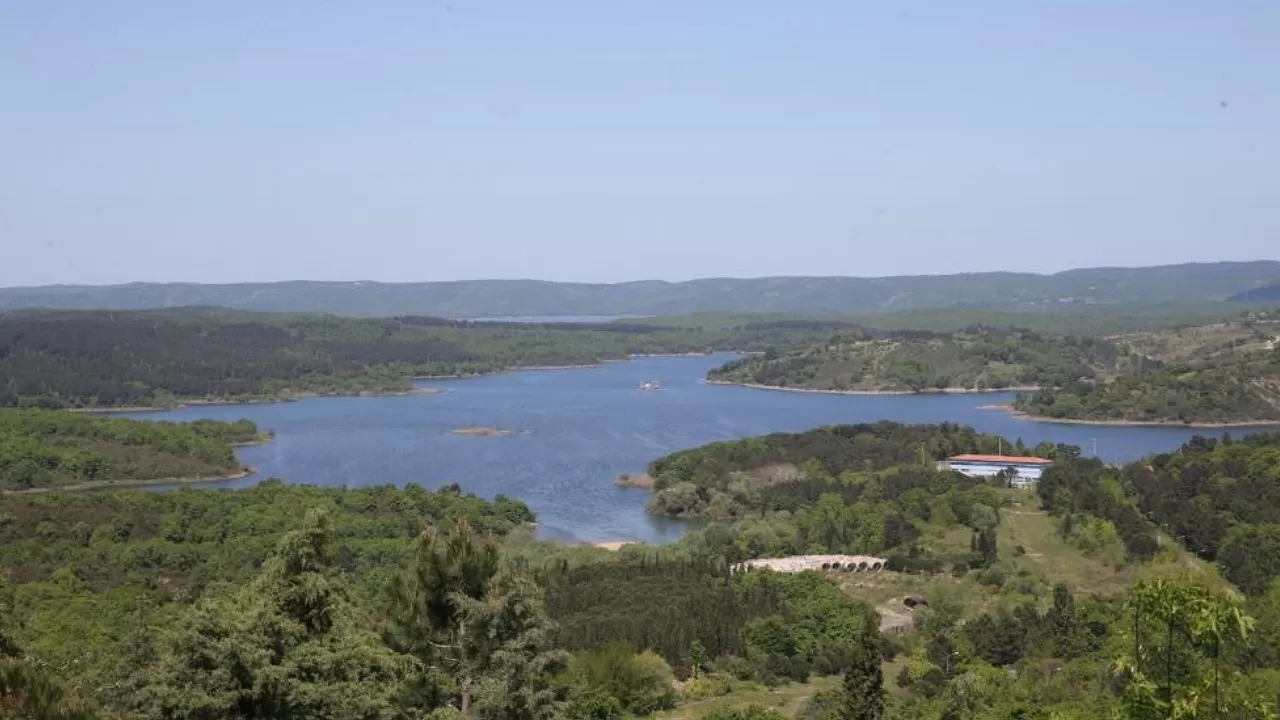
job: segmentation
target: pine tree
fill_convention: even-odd
[[[403,572],[392,580],[389,593],[387,640],[394,649],[415,656],[423,669],[411,682],[404,700],[407,704],[427,708],[452,706],[467,714],[470,710],[475,679],[469,671],[463,653],[462,610],[467,601],[482,599],[498,570],[498,550],[493,542],[477,535],[466,525],[461,523],[442,532],[432,528],[421,534]]]
[[[324,511],[309,511],[303,529],[284,536],[258,576],[233,597],[207,600],[192,609],[176,628],[162,636],[156,661],[137,675],[136,709],[144,716],[169,720],[201,719],[312,718],[316,720],[389,720],[398,714],[393,702],[412,660],[386,649],[351,603],[346,586],[331,573],[331,535]]]
[[[500,568],[497,545],[461,523],[445,532],[430,530],[419,538],[405,571],[391,583],[388,639],[392,646],[417,658],[423,670],[402,700],[405,704],[428,711],[449,707],[466,717],[520,720],[541,720],[558,715],[563,704],[550,685],[549,678],[564,669],[568,655],[550,649],[552,629],[540,589],[525,574]]]
[[[475,679],[473,716],[489,720],[546,720],[557,717],[563,707],[562,699],[551,685],[550,678],[564,671],[569,659],[568,653],[551,649],[552,624],[546,613],[539,587],[526,576],[504,571],[494,577],[483,600],[466,599],[461,602],[460,629],[461,653],[468,676]]]
[[[840,713],[841,720],[881,720],[884,714],[884,696],[882,662],[880,650],[879,615],[871,611],[867,616],[853,654],[852,661],[843,678],[844,703]]]

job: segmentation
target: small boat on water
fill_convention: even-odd
[[[656,381],[646,381],[640,385],[640,390],[657,390],[661,388],[661,384]]]

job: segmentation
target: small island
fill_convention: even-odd
[[[480,426],[470,426],[458,428],[452,431],[454,435],[472,437],[495,437],[512,435],[518,432],[514,430],[494,427]]]

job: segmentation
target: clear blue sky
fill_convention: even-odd
[[[1072,267],[1280,257],[1280,1],[1108,0],[972,2],[557,0],[386,0],[374,2],[0,0],[0,285],[150,281],[260,281],[293,278],[404,281],[505,277],[590,281],[717,276],[922,274],[997,269],[1051,271]]]

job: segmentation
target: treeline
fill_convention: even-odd
[[[409,376],[468,375],[517,367],[584,365],[634,354],[753,350],[807,343],[830,332],[828,323],[755,322],[707,329],[697,326],[653,326],[635,323],[601,324],[542,324],[462,322],[416,317],[359,320],[324,316],[241,314],[203,310],[159,312],[35,312],[0,315],[0,407],[19,405],[47,407],[164,406],[186,399],[227,400],[283,396],[299,392],[343,393],[404,391],[410,389]]]
[[[1071,383],[1063,387],[1019,395],[1015,403],[1016,408],[1031,415],[1059,419],[1169,423],[1236,423],[1280,421],[1280,350],[1264,350],[1241,357],[1228,356],[1196,364],[1179,364],[1123,374],[1107,381]]]
[[[230,423],[206,420],[187,423],[153,422],[103,418],[58,411],[0,409],[0,491],[37,489],[125,480],[186,479],[219,477],[242,471],[231,447],[264,439],[255,424],[247,420]]]
[[[791,352],[750,357],[733,361],[711,372],[710,380],[807,389],[918,392],[951,388],[996,389],[1017,386],[1057,386],[1109,372],[1126,363],[1138,362],[1111,343],[1100,339],[1050,336],[1022,330],[1004,330],[976,327],[952,334],[904,331],[892,333],[889,337],[849,334]]]

